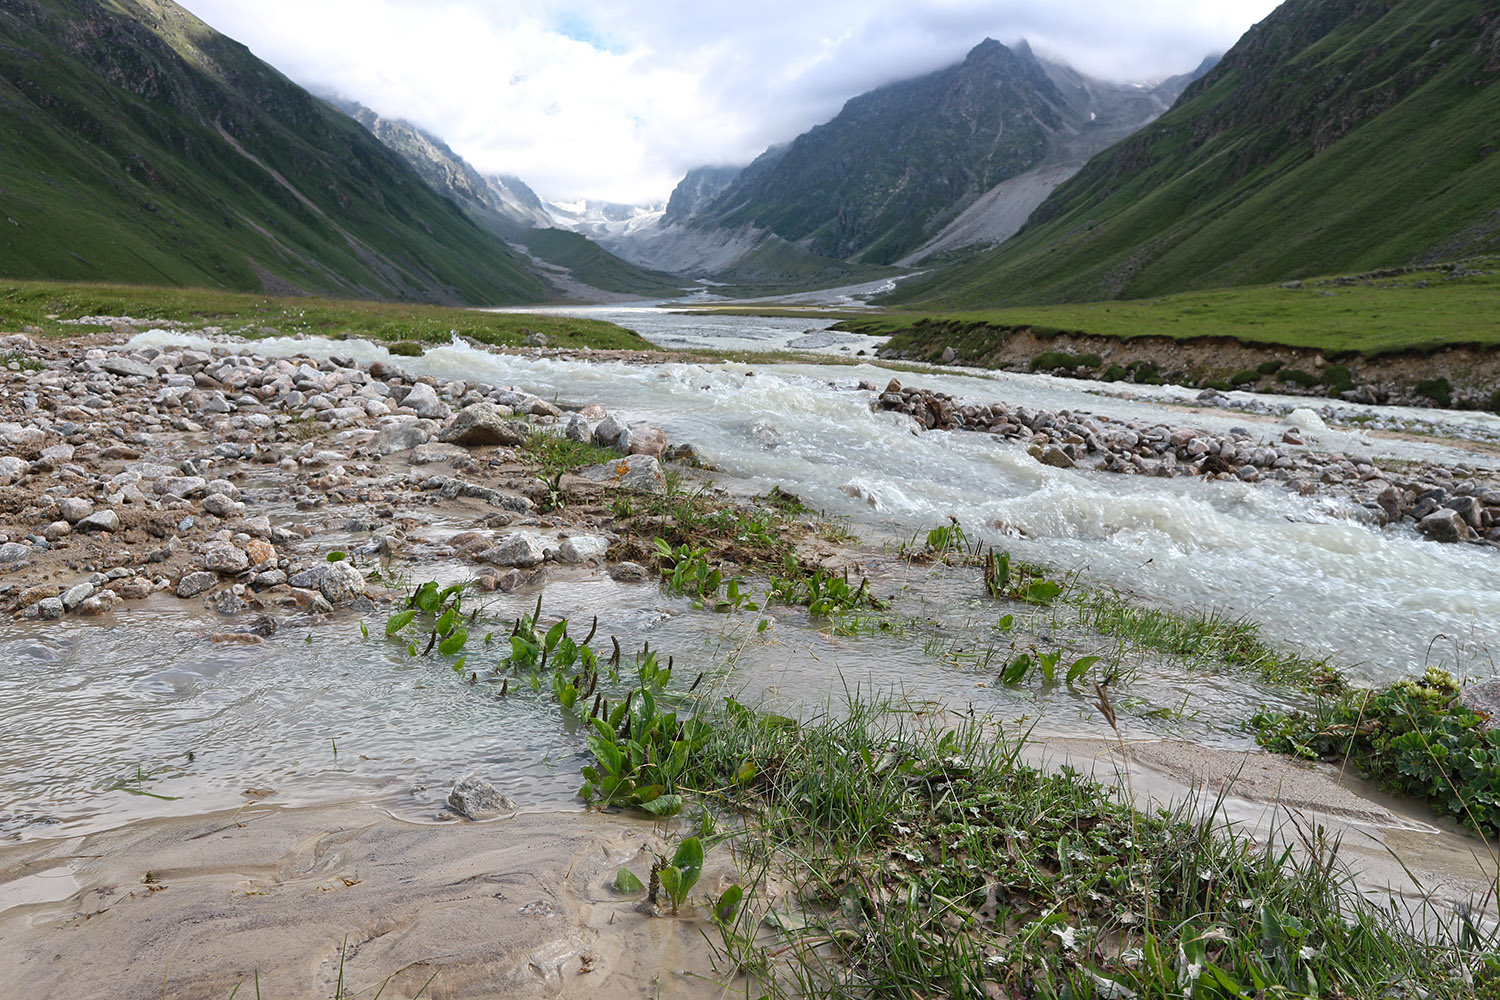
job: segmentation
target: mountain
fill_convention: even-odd
[[[195,285],[374,298],[496,304],[541,300],[548,289],[500,242],[477,228],[360,127],[168,0],[0,0],[0,273],[16,277]]]
[[[684,221],[705,208],[739,176],[743,168],[734,166],[705,166],[690,170],[674,189],[668,201],[661,220],[662,225],[669,225]]]
[[[897,262],[937,236],[947,225],[997,185],[1042,167],[1069,168],[1164,111],[1175,93],[1099,82],[1038,60],[1024,41],[1012,48],[986,38],[957,65],[921,77],[891,84],[849,100],[836,117],[750,164],[691,222],[731,230],[747,225],[770,232],[819,255],[882,264]]]
[[[1188,88],[1168,114],[1092,161],[1039,206],[1024,231],[1002,246],[899,289],[892,300],[944,307],[1150,296],[1179,290],[1265,282],[1450,259],[1500,251],[1500,82],[1500,14],[1489,0],[1288,0],[1242,38],[1209,73]]]
[[[505,241],[548,283],[552,292],[566,298],[594,300],[599,292],[633,295],[676,296],[684,283],[670,275],[641,268],[617,258],[579,233],[557,228],[552,214],[532,189],[516,176],[481,173],[436,136],[405,120],[386,118],[357,102],[338,98],[334,103],[363,126],[384,145],[400,156],[433,191],[448,198],[482,229]]]
[[[518,178],[482,175],[439,138],[405,120],[385,118],[356,101],[333,100],[338,107],[365,127],[384,145],[401,156],[432,189],[448,196],[475,221],[497,233],[506,234],[530,227],[551,225],[552,221],[536,194]]]

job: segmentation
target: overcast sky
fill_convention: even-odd
[[[1278,4],[1270,0],[757,0],[259,0],[179,0],[185,7],[307,88],[352,98],[388,117],[409,119],[435,133],[482,171],[516,174],[549,200],[590,198],[635,203],[665,199],[687,168],[706,164],[738,164],[836,114],[844,101],[875,86],[954,64],[986,36],[1008,44],[1025,37],[1036,51],[1108,80],[1156,79],[1193,69],[1210,52],[1221,52]]]

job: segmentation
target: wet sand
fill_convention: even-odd
[[[582,811],[528,814],[482,823],[416,824],[397,820],[367,805],[346,804],[298,809],[257,806],[194,818],[138,823],[102,834],[0,847],[0,977],[7,999],[161,997],[176,1000],[229,996],[298,997],[334,995],[341,972],[347,992],[386,998],[535,997],[706,997],[719,995],[703,930],[712,928],[701,902],[676,917],[644,915],[609,886],[622,864],[646,879],[652,852],[666,849],[659,827],[643,821]],[[696,898],[732,882],[728,849],[711,850]]]

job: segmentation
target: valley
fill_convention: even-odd
[[[695,49],[680,40],[726,12],[643,28],[587,3],[532,19],[474,0],[431,11],[299,12],[286,37],[342,26],[314,61],[251,50],[172,0],[6,0],[0,9],[0,804],[0,976],[6,997],[445,997],[1484,997],[1500,991],[1500,665],[1500,285],[1492,138],[1500,121],[1500,18],[1478,1],[1287,0],[1226,47],[1106,80],[1079,39],[1017,36],[1007,17],[941,18],[922,4],[800,49],[803,10],[747,77],[753,30]],[[410,61],[375,58],[388,17],[406,17]],[[669,196],[630,194],[644,162],[679,179]],[[591,130],[552,130],[592,100],[614,109]],[[435,25],[448,25],[440,81],[420,69]],[[555,160],[537,160],[526,131],[553,137]]]

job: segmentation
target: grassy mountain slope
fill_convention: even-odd
[[[516,233],[512,240],[522,245],[538,259],[566,269],[577,280],[603,291],[650,296],[675,296],[682,293],[686,282],[671,275],[632,264],[616,256],[581,234],[556,228],[534,228]]]
[[[218,34],[168,0],[0,0],[0,273],[15,277],[101,280],[327,293],[341,296],[500,304],[544,299],[549,291],[504,244],[477,228],[356,123],[290,82],[239,44]]]
[[[1289,0],[1243,38],[1209,74],[1188,89],[1169,113],[1093,161],[1042,204],[1021,234],[1001,246],[899,289],[892,301],[942,308],[1141,297],[1181,290],[1277,281],[1306,275],[1435,261],[1494,251],[1500,244],[1500,85],[1500,15],[1484,0]]]

